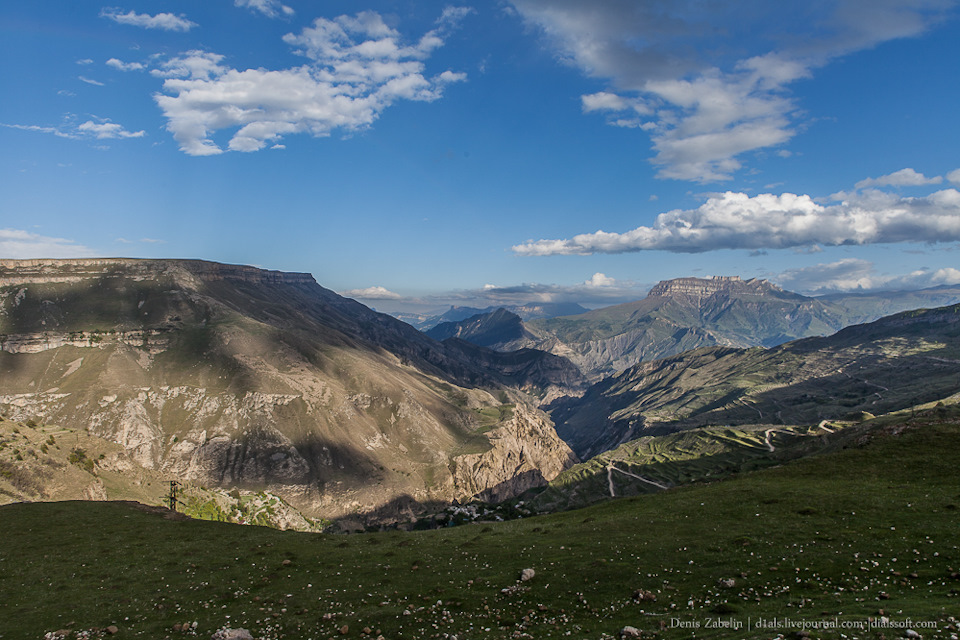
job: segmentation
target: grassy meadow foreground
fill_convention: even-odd
[[[62,637],[168,638],[209,637],[223,627],[249,629],[256,638],[510,638],[616,638],[626,626],[660,638],[792,638],[804,623],[814,638],[892,638],[909,636],[908,628],[926,638],[955,638],[960,608],[960,424],[952,407],[883,417],[855,428],[846,448],[708,484],[697,484],[650,495],[613,500],[585,509],[505,522],[477,524],[431,531],[336,535],[284,532],[266,528],[186,519],[153,507],[117,502],[16,503],[0,508],[0,639],[38,638],[63,629]],[[531,580],[520,580],[524,568],[536,571]]]

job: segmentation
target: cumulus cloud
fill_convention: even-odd
[[[94,256],[96,252],[69,239],[45,236],[19,229],[0,229],[0,257],[10,259],[61,258],[86,257]]]
[[[937,176],[929,178],[911,168],[907,168],[876,178],[869,178],[856,183],[855,188],[860,189],[872,187],[891,186],[922,186],[939,184],[943,181],[942,177]]]
[[[268,17],[274,18],[282,16],[290,16],[294,14],[294,10],[290,7],[282,4],[277,0],[234,0],[235,7],[247,8],[253,11],[257,11]]]
[[[361,289],[353,289],[341,292],[339,294],[346,297],[370,300],[400,300],[402,296],[381,286],[372,286]]]
[[[874,264],[866,260],[850,258],[831,263],[823,263],[808,267],[788,270],[772,278],[787,289],[808,293],[819,293],[884,290],[909,290],[944,285],[953,285],[960,284],[960,270],[953,268],[929,269],[919,269],[908,274],[896,275],[886,275],[878,273]]]
[[[170,13],[159,13],[152,16],[148,14],[138,14],[133,11],[123,14],[120,9],[102,9],[100,16],[107,18],[121,24],[135,26],[150,29],[158,29],[170,31],[180,31],[185,32],[198,25],[182,15],[178,16]]]
[[[115,58],[111,58],[106,61],[106,65],[121,71],[137,71],[145,69],[145,65],[138,62],[133,62],[127,63]]]
[[[616,280],[603,274],[604,273],[597,272],[588,280],[583,284],[590,287],[612,287],[616,285]]]
[[[589,76],[609,81],[611,89],[581,97],[584,113],[605,112],[611,125],[649,130],[659,177],[706,182],[728,180],[741,166],[740,156],[750,151],[783,145],[797,133],[796,105],[789,93],[789,86],[835,58],[892,39],[919,35],[946,13],[950,5],[939,0],[889,0],[883,3],[860,0],[830,0],[816,4],[735,2],[705,3],[695,0],[676,0],[668,4],[611,0],[512,0],[512,4],[527,23],[540,30],[549,46],[566,62]]]
[[[255,151],[274,145],[287,134],[306,133],[322,138],[335,130],[354,131],[370,126],[386,108],[400,100],[433,101],[440,98],[447,84],[465,80],[465,75],[448,70],[427,78],[425,62],[469,10],[447,7],[437,21],[437,26],[412,44],[405,44],[399,32],[387,25],[378,13],[368,11],[329,20],[321,17],[298,34],[287,34],[283,40],[309,62],[297,68],[280,70],[254,69],[239,70],[223,65],[223,56],[209,52],[193,51],[162,63],[150,73],[165,78],[163,92],[153,96],[168,120],[167,128],[188,155],[215,155],[225,150],[210,137],[220,130],[236,129],[226,146],[233,151]]]
[[[960,184],[960,169],[957,169],[947,173],[946,178],[948,181],[954,184]]]
[[[101,139],[136,138],[146,136],[145,131],[142,130],[134,132],[127,131],[122,125],[108,121],[97,123],[91,121],[87,121],[77,126],[78,133]]]
[[[909,242],[950,242],[960,240],[960,191],[946,188],[924,197],[905,198],[873,190],[836,204],[820,205],[809,196],[786,193],[780,195],[764,194],[752,196],[742,193],[728,192],[710,197],[700,207],[690,210],[674,210],[658,215],[652,226],[641,226],[623,233],[599,231],[562,239],[531,240],[513,247],[514,253],[532,256],[630,252],[653,250],[690,253],[721,249],[776,249],[814,245],[830,246]]]

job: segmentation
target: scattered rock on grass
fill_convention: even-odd
[[[220,628],[211,636],[211,640],[254,640],[251,632],[246,629],[241,628],[237,629],[227,628]]]
[[[650,601],[651,602],[658,600],[656,596],[653,592],[647,590],[641,589],[637,589],[633,594],[633,599],[638,602]]]

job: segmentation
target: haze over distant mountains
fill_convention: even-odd
[[[427,332],[437,338],[455,336],[492,348],[506,351],[522,347],[534,347],[569,358],[591,379],[595,381],[641,362],[675,355],[693,349],[709,346],[774,346],[798,338],[829,335],[849,325],[871,321],[883,316],[910,309],[941,306],[960,302],[960,287],[948,286],[916,291],[899,291],[810,297],[784,290],[765,280],[718,276],[709,279],[679,278],[658,283],[643,300],[598,309],[577,315],[536,319],[522,323],[517,317],[499,312],[487,313],[456,322],[441,324]]]
[[[587,312],[587,308],[572,302],[546,303],[547,302],[516,305],[490,306],[483,308],[478,308],[466,306],[452,306],[446,311],[440,314],[421,314],[398,312],[391,315],[419,329],[426,331],[442,323],[457,322],[478,315],[488,314],[501,309],[511,312],[525,321],[559,316],[574,315]]]

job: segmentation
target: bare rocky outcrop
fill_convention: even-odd
[[[245,265],[230,265],[199,260],[165,260],[118,258],[81,258],[77,259],[44,259],[20,260],[0,259],[0,280],[5,286],[38,283],[76,283],[87,279],[117,277],[151,280],[173,274],[197,278],[204,281],[233,280],[261,284],[317,284],[311,274],[265,270]]]
[[[507,359],[496,353],[480,361],[468,352],[434,341],[409,326],[320,287],[309,274],[293,274],[191,260],[80,259],[0,261],[0,410],[10,418],[60,424],[121,445],[130,459],[143,469],[214,487],[274,491],[309,516],[333,519],[375,513],[386,505],[408,500],[411,514],[421,505],[442,503],[481,492],[491,500],[507,497],[554,476],[570,462],[570,453],[526,391],[541,392],[535,378],[565,385],[570,373],[551,356],[545,362]],[[508,404],[516,407],[513,419],[492,426],[478,419],[478,412]],[[466,478],[459,460],[463,452],[487,449],[476,461],[479,478]],[[93,487],[90,498],[104,495]]]
[[[531,488],[544,485],[578,461],[572,451],[556,434],[550,422],[543,416],[521,406],[517,407],[513,417],[499,425],[488,434],[491,449],[483,453],[463,455],[454,459],[455,468],[454,479],[457,490],[467,498],[478,498],[486,501],[497,502],[518,495]]]

